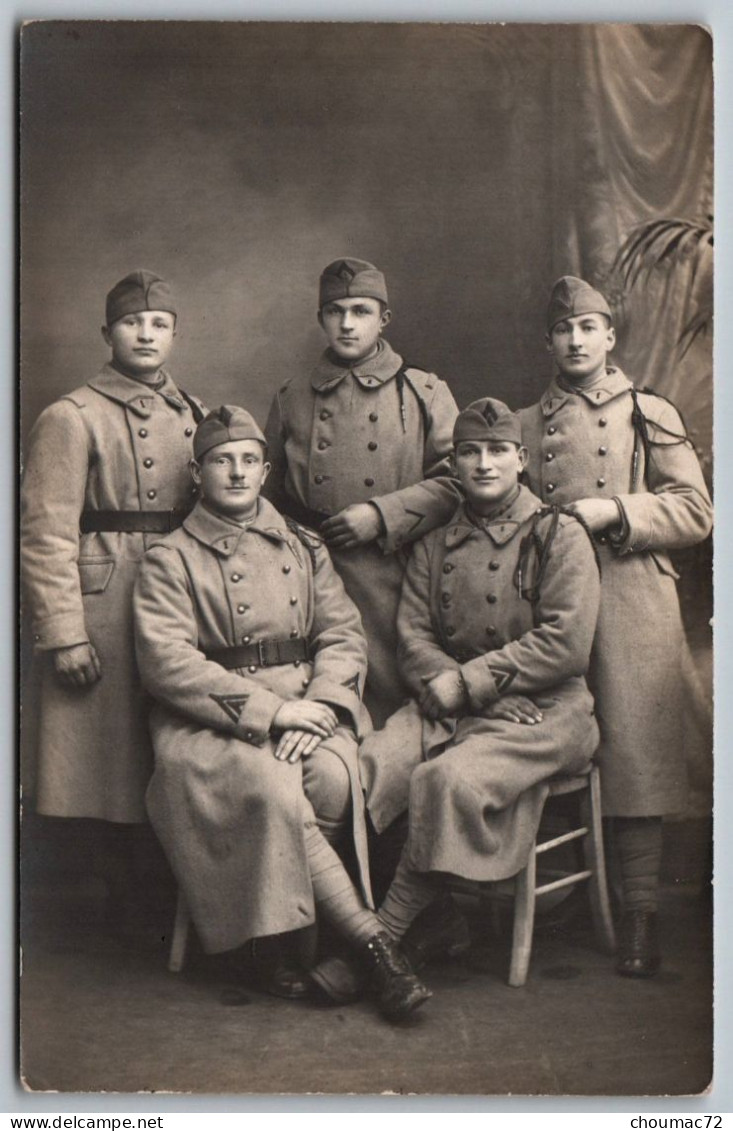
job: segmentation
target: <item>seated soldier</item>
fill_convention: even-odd
[[[182,890],[205,951],[213,953],[234,950],[249,941],[270,938],[313,924],[316,907],[354,946],[363,949],[373,969],[375,992],[381,1012],[395,1021],[430,997],[370,909],[362,798],[357,775],[357,735],[362,727],[361,693],[366,669],[366,645],[356,608],[346,594],[319,536],[285,519],[259,494],[269,470],[264,436],[248,411],[225,405],[208,415],[196,430],[191,471],[202,497],[179,531],[153,545],[142,564],[134,598],[137,652],[143,683],[158,702],[150,718],[156,765],[147,795],[148,812]],[[268,947],[259,968],[265,989],[283,996],[303,996],[306,982]],[[353,841],[361,890],[359,894],[330,843],[347,831]]]
[[[551,775],[585,770],[599,740],[592,699],[585,680],[599,604],[599,573],[591,540],[578,519],[542,504],[518,479],[526,461],[518,417],[499,401],[486,398],[473,403],[458,416],[454,431],[454,466],[466,497],[449,524],[417,542],[407,568],[398,617],[401,668],[416,700],[393,715],[383,730],[366,736],[359,757],[370,816],[380,833],[407,809],[410,831],[393,881],[378,914],[393,939],[400,939],[416,916],[443,890],[439,874],[448,873],[480,882],[510,878],[524,866],[534,839]]]

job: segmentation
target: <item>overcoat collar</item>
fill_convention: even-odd
[[[311,385],[316,391],[328,392],[336,388],[350,373],[363,386],[370,388],[383,385],[396,375],[403,363],[402,357],[394,351],[387,341],[380,339],[378,343],[377,352],[370,358],[350,367],[334,360],[335,355],[329,350],[324,353],[311,373]]]
[[[146,418],[151,415],[151,406],[156,396],[161,396],[173,407],[180,411],[186,411],[187,405],[172,379],[166,370],[159,370],[164,382],[158,387],[154,388],[123,374],[108,362],[102,369],[96,378],[88,382],[89,386],[102,395],[122,405],[140,417]]]
[[[255,532],[275,542],[286,543],[293,551],[296,557],[300,558],[296,537],[287,527],[284,519],[268,500],[260,497],[258,501],[258,512],[254,521],[245,527],[211,511],[199,500],[184,521],[183,526],[187,533],[225,558],[235,553],[243,536],[250,532]]]
[[[561,386],[555,376],[540,399],[541,411],[546,418],[553,415],[574,396],[581,396],[594,407],[600,407],[633,387],[631,383],[621,370],[615,367],[607,367],[605,374],[590,388],[586,389],[578,388],[571,392]]]
[[[446,531],[445,540],[446,549],[451,550],[461,545],[470,538],[479,539],[485,534],[497,545],[503,545],[510,541],[530,518],[542,509],[542,503],[526,486],[520,485],[519,495],[509,510],[484,526],[478,527],[467,515],[465,502],[461,503]]]

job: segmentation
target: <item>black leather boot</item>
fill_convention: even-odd
[[[402,1021],[433,995],[415,974],[409,962],[395,941],[385,932],[379,932],[366,943],[366,954],[370,969],[370,983],[372,993],[383,1016],[391,1021]]]
[[[657,938],[656,913],[640,910],[628,910],[623,915],[620,930],[619,947],[616,969],[619,974],[631,977],[651,977],[657,973],[660,963],[660,957]]]

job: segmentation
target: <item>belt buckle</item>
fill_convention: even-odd
[[[269,666],[266,654],[267,641],[261,640],[257,642],[258,661],[260,667],[265,668]]]
[[[277,666],[280,662],[278,641],[274,640],[259,640],[257,644],[258,659],[260,667]]]

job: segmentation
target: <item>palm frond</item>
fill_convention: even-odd
[[[666,218],[637,224],[631,231],[617,253],[611,270],[620,277],[626,290],[631,290],[643,273],[647,273],[667,263],[696,255],[696,250],[705,244],[712,244],[712,227],[709,218],[704,221],[694,221],[683,218]]]

